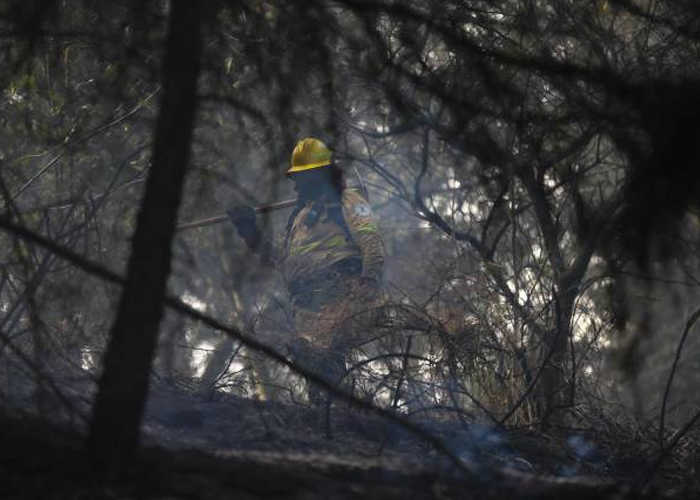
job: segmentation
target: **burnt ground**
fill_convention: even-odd
[[[537,432],[524,430],[496,430],[479,424],[464,425],[447,418],[413,417],[413,421],[430,430],[461,460],[469,472],[460,471],[430,445],[399,427],[373,414],[334,404],[328,425],[324,410],[301,405],[263,402],[221,394],[215,400],[198,393],[159,387],[151,397],[143,431],[143,452],[129,479],[109,489],[92,488],[83,455],[84,433],[80,425],[52,424],[34,418],[5,416],[0,431],[0,498],[124,498],[174,499],[269,498],[632,498],[641,497],[639,479],[650,466],[655,455],[641,436],[602,429]],[[646,498],[699,496],[697,479],[686,463],[670,462],[659,471]]]

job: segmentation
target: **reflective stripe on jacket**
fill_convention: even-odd
[[[284,277],[288,287],[293,294],[294,282],[309,281],[327,274],[337,263],[347,260],[362,260],[361,274],[377,280],[381,278],[384,262],[384,246],[378,231],[378,221],[367,201],[357,189],[344,189],[340,204],[324,203],[314,209],[319,211],[313,214],[311,203],[303,208],[292,221],[282,261]],[[317,217],[315,223],[307,224],[308,217]]]

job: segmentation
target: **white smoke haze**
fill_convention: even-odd
[[[621,452],[629,467],[652,468],[658,454],[668,453],[670,466],[681,467],[697,456],[697,434],[692,424],[674,447],[666,448],[699,410],[700,345],[694,313],[700,303],[697,200],[680,200],[693,183],[671,168],[653,170],[658,158],[682,159],[691,154],[666,137],[654,119],[679,109],[678,137],[695,116],[671,98],[698,82],[697,40],[676,22],[688,7],[661,0],[660,14],[640,15],[620,2],[513,2],[316,2],[245,2],[223,8],[206,29],[191,158],[177,222],[189,222],[219,216],[238,205],[262,206],[296,197],[286,173],[295,142],[313,136],[332,147],[348,186],[366,188],[387,252],[383,291],[388,299],[376,323],[346,357],[344,388],[362,402],[391,412],[437,435],[459,459],[488,475],[491,466],[568,476],[615,474],[611,450],[644,441],[643,466]],[[3,82],[0,146],[0,217],[123,277],[150,173],[155,128],[164,92],[160,81],[168,2],[146,2],[143,12],[126,5],[101,6],[70,0],[56,7],[55,19],[38,21],[36,37],[16,38],[15,15],[1,9]],[[4,226],[0,254],[0,401],[13,413],[87,426],[122,288],[86,272],[49,247]],[[162,422],[191,422],[192,437],[205,450],[233,424],[221,416],[234,405],[261,429],[259,439],[236,427],[248,447],[270,450],[286,424],[295,429],[294,445],[337,432],[345,440],[355,424],[386,448],[405,454],[412,444],[339,399],[328,403],[328,421],[310,399],[310,382],[290,368],[203,322],[166,307],[151,372],[152,392],[144,427],[155,442],[174,431]],[[279,269],[263,264],[227,221],[175,233],[168,293],[199,313],[238,330],[301,365],[293,308]],[[264,235],[282,248],[291,208],[257,216]],[[651,171],[640,194],[635,176]],[[648,195],[651,213],[637,206]],[[536,463],[539,443],[548,459]]]

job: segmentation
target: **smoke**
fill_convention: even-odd
[[[602,456],[598,451],[595,445],[587,440],[581,435],[571,435],[566,441],[569,450],[573,455],[573,461],[568,464],[563,464],[558,468],[557,473],[562,476],[569,477],[580,474],[585,466],[598,465],[602,464]]]

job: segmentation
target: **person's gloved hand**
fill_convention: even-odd
[[[254,208],[248,205],[240,205],[235,207],[234,207],[227,212],[229,219],[236,228],[239,236],[249,243],[254,242],[254,241],[258,235],[258,230],[256,222],[256,213]]]

